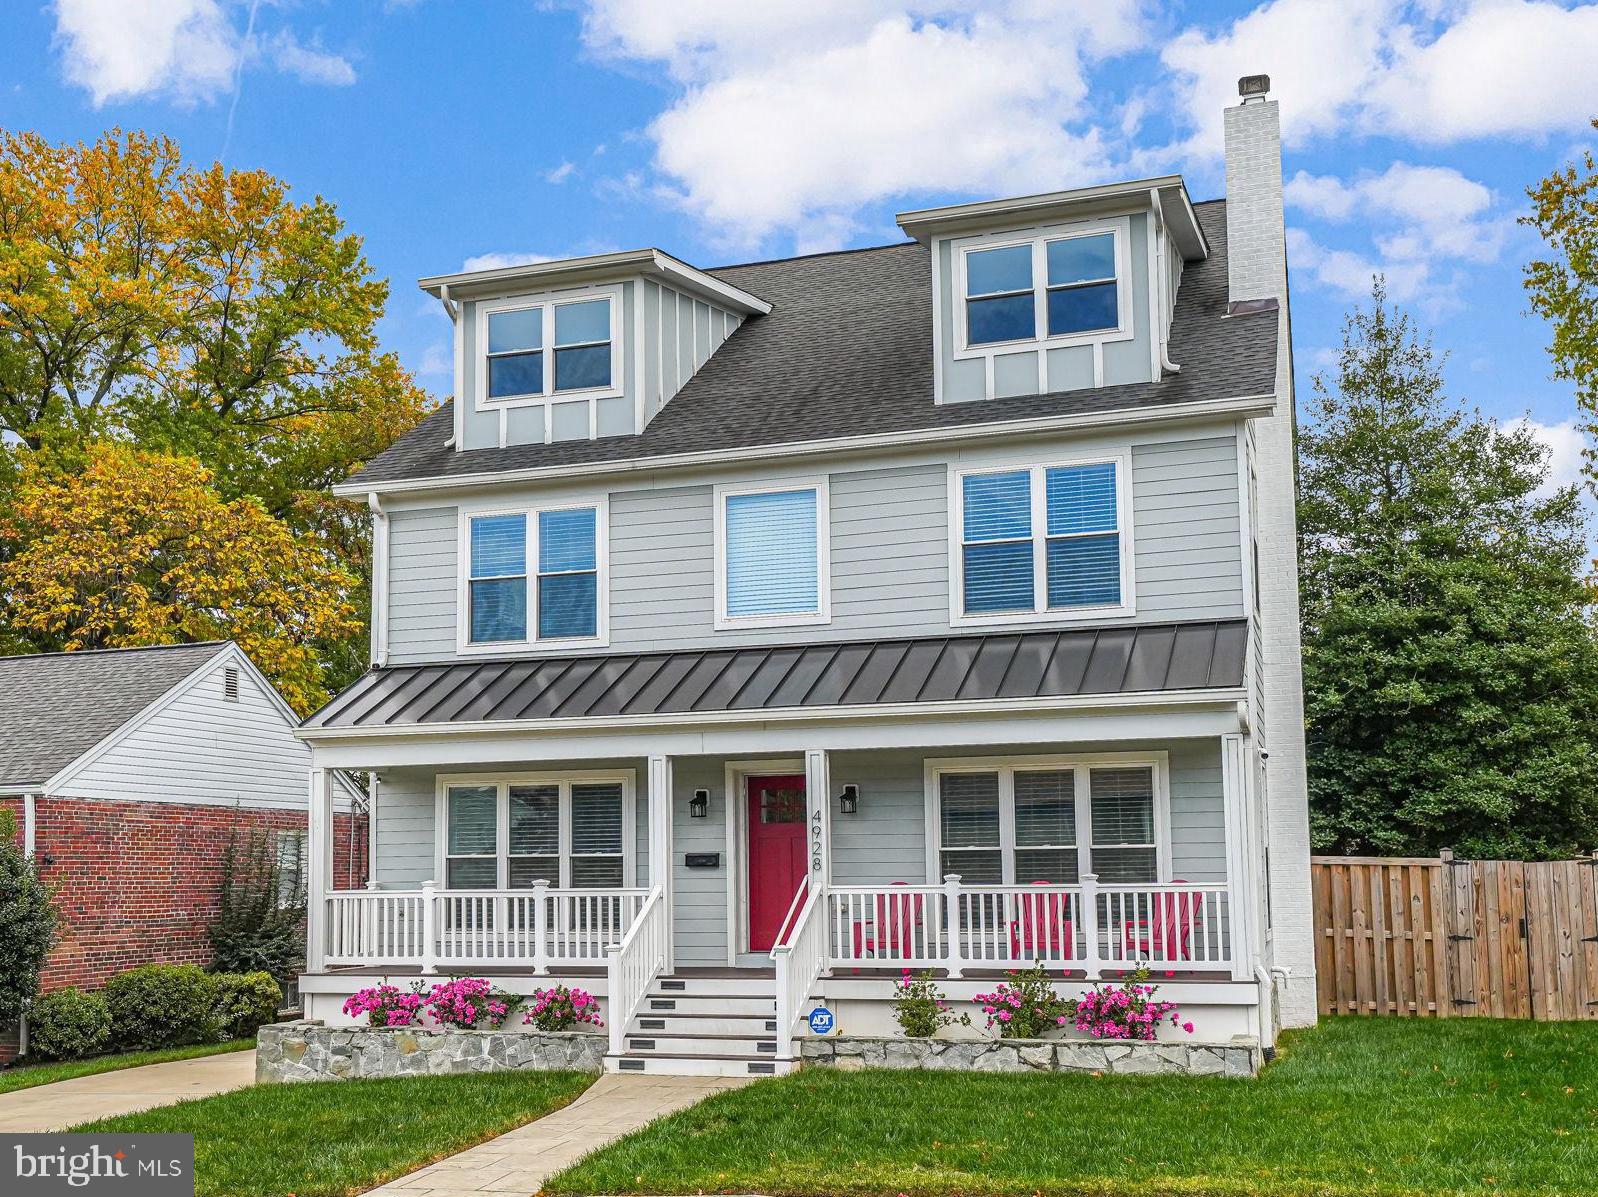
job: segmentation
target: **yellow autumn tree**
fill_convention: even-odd
[[[95,443],[74,454],[37,453],[24,463],[0,531],[13,550],[0,558],[0,582],[14,626],[62,650],[123,647],[218,639],[235,640],[302,715],[324,702],[328,691],[317,648],[360,631],[355,609],[347,597],[356,582],[337,560],[269,514],[255,497],[225,499],[212,488],[212,472],[191,458],[140,450],[117,443]]]

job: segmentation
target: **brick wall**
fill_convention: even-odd
[[[224,854],[231,835],[253,827],[271,831],[306,827],[306,815],[300,811],[51,797],[36,800],[35,851],[45,881],[55,887],[63,925],[41,976],[42,993],[72,985],[95,989],[114,973],[144,963],[210,963],[211,952],[206,929],[218,910]],[[365,816],[337,815],[335,822],[335,887],[362,887],[367,876]],[[21,800],[2,800],[15,814],[20,839],[23,812]],[[7,1058],[5,1040],[0,1037],[0,1062]]]

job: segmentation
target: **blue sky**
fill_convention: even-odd
[[[302,195],[330,197],[394,288],[382,336],[433,391],[448,389],[448,324],[414,279],[470,265],[656,244],[700,266],[899,239],[892,214],[906,208],[1180,170],[1196,199],[1220,194],[1219,121],[1240,73],[1269,72],[1283,111],[1296,347],[1301,389],[1337,344],[1343,312],[1382,269],[1393,293],[1434,329],[1455,393],[1505,420],[1529,415],[1551,447],[1556,474],[1572,477],[1581,448],[1568,387],[1549,378],[1545,326],[1527,314],[1520,269],[1538,245],[1517,223],[1527,186],[1596,141],[1588,119],[1598,115],[1598,5],[1471,0],[1277,0],[1263,5],[991,0],[959,5],[853,0],[467,0],[64,0],[9,5],[0,17],[0,126],[83,140],[114,124],[169,132],[192,159],[269,169]]]

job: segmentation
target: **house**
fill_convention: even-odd
[[[306,835],[306,796],[312,754],[294,735],[297,716],[236,645],[213,643],[0,657],[0,808],[10,809],[24,848],[56,891],[62,918],[59,939],[42,970],[42,992],[70,986],[96,988],[113,973],[147,962],[210,962],[207,929],[216,912],[225,850],[232,836],[252,828],[267,836],[292,875],[300,873]],[[352,809],[362,798],[341,778],[335,785],[338,814],[333,879],[341,888],[365,880],[365,825]],[[1,1060],[17,1047],[15,1033],[0,1043]]]
[[[454,400],[337,490],[375,514],[373,668],[301,728],[314,754],[308,1014],[336,1024],[351,991],[384,980],[476,973],[522,993],[560,979],[603,997],[613,1070],[768,1074],[793,1068],[813,1007],[851,1034],[892,1034],[892,989],[903,968],[934,970],[951,997],[969,999],[1007,969],[1040,961],[1070,994],[1149,962],[1203,1039],[1259,1036],[1315,1019],[1294,532],[1293,404],[1277,108],[1255,78],[1225,115],[1227,199],[1195,204],[1179,175],[903,213],[903,243],[705,271],[653,248],[422,279],[454,320]],[[331,886],[327,779],[336,768],[376,772],[371,889]]]

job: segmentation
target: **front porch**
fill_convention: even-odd
[[[308,1015],[337,1025],[343,999],[368,982],[472,974],[523,994],[561,980],[600,996],[609,1032],[609,1068],[786,1071],[800,1058],[808,1011],[824,1004],[846,1035],[897,1035],[890,1002],[902,970],[931,970],[957,1005],[990,988],[1005,970],[1042,964],[1066,997],[1145,965],[1208,1042],[1269,1035],[1253,924],[1259,896],[1250,863],[1244,734],[1141,741],[822,749],[791,755],[666,754],[457,766],[408,762],[379,770],[367,890],[332,890],[316,877],[310,911],[310,967],[302,985]],[[313,862],[320,859],[327,787],[318,776]],[[597,876],[618,884],[572,885]]]

